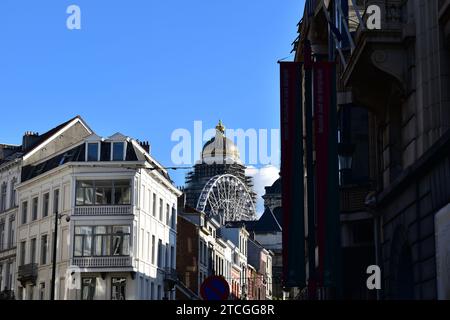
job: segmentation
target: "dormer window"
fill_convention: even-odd
[[[112,161],[123,161],[125,152],[124,142],[113,142],[112,145]]]
[[[97,142],[90,143],[92,142],[88,143],[87,144],[87,161],[99,161],[99,143]]]
[[[85,140],[85,161],[89,162],[102,161],[109,161],[109,154],[107,160],[103,159],[104,146],[103,145],[103,140],[100,136],[93,134]]]

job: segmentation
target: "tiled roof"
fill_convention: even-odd
[[[282,232],[282,222],[281,218],[282,214],[281,211],[281,207],[277,207],[274,211],[267,207],[262,215],[259,220],[251,221],[234,221],[226,224],[229,226],[236,226],[245,225],[245,228],[250,232],[262,233],[267,232]]]

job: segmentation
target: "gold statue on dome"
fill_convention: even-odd
[[[220,131],[223,135],[225,132],[225,126],[223,125],[221,120],[219,120],[219,122],[217,126],[216,125],[216,130]]]

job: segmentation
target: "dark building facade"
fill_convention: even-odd
[[[450,299],[449,263],[450,187],[450,63],[450,1],[431,0],[423,1],[385,0],[357,2],[357,7],[352,7],[352,1],[308,1],[300,28],[300,36],[295,44],[296,61],[305,62],[305,53],[311,48],[312,60],[325,59],[336,63],[335,95],[338,114],[339,141],[341,148],[339,156],[348,162],[340,171],[341,213],[360,212],[354,231],[363,242],[369,242],[368,235],[373,235],[373,255],[364,250],[355,250],[354,258],[367,264],[373,262],[381,268],[382,286],[376,293],[379,299]],[[380,28],[368,28],[369,13],[365,11],[369,5],[376,5],[380,10]],[[358,270],[350,271],[353,259],[348,259],[343,242],[344,279]],[[356,278],[359,287],[364,279]],[[356,118],[358,128],[354,128]]]

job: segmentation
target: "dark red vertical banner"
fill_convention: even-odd
[[[280,93],[281,115],[281,169],[282,191],[282,201],[283,223],[282,227],[283,257],[283,285],[286,287],[298,287],[303,288],[305,284],[305,250],[304,227],[304,197],[303,152],[302,100],[302,64],[295,62],[280,62],[280,85],[281,89]]]
[[[319,286],[323,286],[324,274],[324,261],[326,237],[326,228],[327,192],[328,162],[328,153],[329,129],[330,125],[329,120],[330,116],[331,88],[331,79],[332,63],[325,61],[320,61],[313,64],[314,102],[313,119],[314,117],[314,140],[316,159],[315,173],[316,179],[315,190],[317,227],[318,265],[318,282]]]

